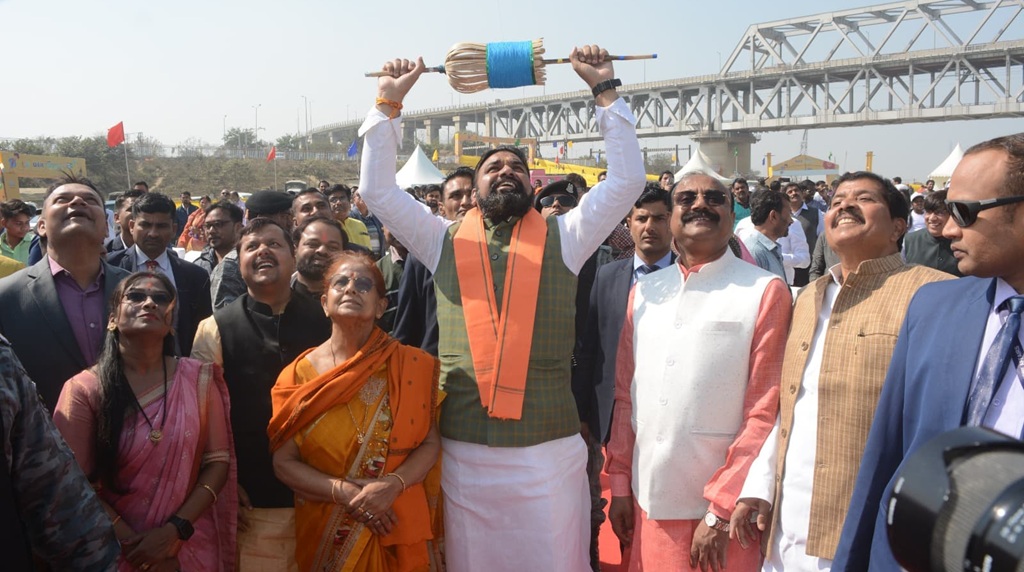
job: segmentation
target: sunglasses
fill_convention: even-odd
[[[988,209],[1020,202],[1024,202],[1024,196],[1012,196],[1010,197],[1003,197],[978,201],[958,201],[946,200],[945,204],[951,216],[956,224],[963,228],[969,227],[976,222],[977,217],[980,212]]]
[[[559,194],[557,195],[551,195],[544,197],[540,200],[540,205],[543,207],[551,207],[556,203],[561,206],[571,208],[577,206],[577,200],[569,195]]]
[[[703,197],[704,203],[711,207],[721,207],[727,203],[728,198],[726,193],[718,190],[707,190],[700,193]],[[674,199],[675,204],[684,207],[691,207],[697,201],[698,193],[694,191],[683,191],[676,193]]]
[[[358,294],[365,294],[374,289],[375,285],[374,281],[370,278],[363,276],[359,276],[353,279],[347,276],[341,276],[333,283],[333,287],[338,290],[346,290],[351,283]]]
[[[149,293],[141,291],[132,291],[124,293],[123,299],[129,302],[136,305],[144,303],[148,299],[152,300],[157,306],[166,306],[170,304],[173,299],[170,294],[163,292],[157,292]]]

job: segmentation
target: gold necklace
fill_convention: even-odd
[[[361,422],[357,421],[350,407],[350,403],[346,402],[345,406],[356,430],[357,436],[357,442],[362,445],[365,441],[368,431],[364,431],[363,428],[366,423],[366,410],[364,407],[363,417]],[[332,343],[328,340],[329,345],[331,350],[334,367],[336,369],[338,364],[337,363],[336,355]]]

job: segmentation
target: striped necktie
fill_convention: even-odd
[[[1024,310],[1024,296],[1015,296],[1008,299],[1001,307],[1009,309],[1009,314],[996,336],[984,359],[980,372],[969,397],[967,408],[967,426],[981,426],[984,421],[989,405],[1005,375],[1009,365],[1015,361],[1020,361],[1021,346],[1018,334],[1021,323],[1021,315]]]
[[[657,264],[651,265],[644,264],[636,269],[637,275],[640,276],[648,274],[656,271],[660,269],[660,268]]]

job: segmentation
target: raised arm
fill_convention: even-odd
[[[588,258],[626,215],[643,190],[646,180],[643,160],[636,135],[635,127],[636,119],[612,86],[595,95],[596,122],[604,138],[608,163],[607,178],[584,196],[579,206],[559,218],[563,259],[569,269],[576,273]],[[590,89],[615,77],[612,62],[606,59],[608,52],[594,45],[574,49],[570,57],[573,68]]]
[[[401,141],[401,116],[402,102],[425,68],[420,57],[415,63],[405,60],[386,61],[382,70],[391,74],[379,77],[377,102],[368,114],[358,133],[364,138],[359,192],[367,206],[402,243],[433,272],[439,262],[445,229],[452,223],[433,215],[398,186],[395,179],[398,146]]]

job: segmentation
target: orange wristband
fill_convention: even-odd
[[[389,119],[393,119],[398,116],[403,107],[403,105],[399,102],[378,97],[376,100],[376,105],[386,105],[392,107],[392,112],[389,116]]]

